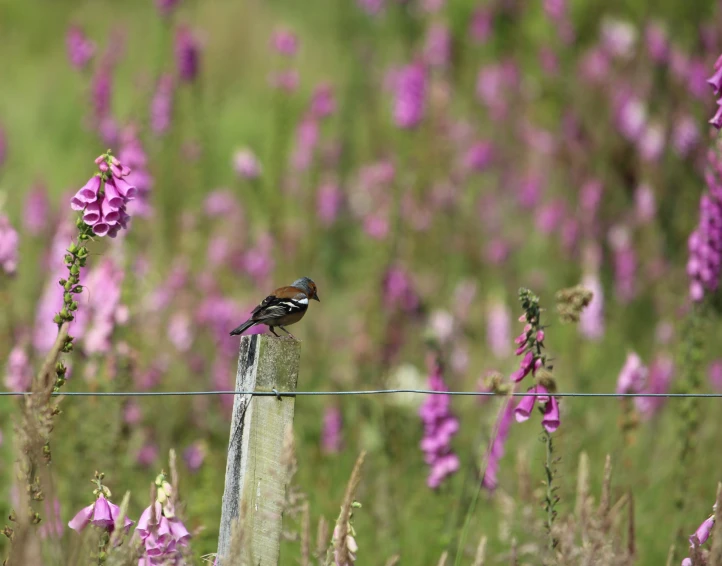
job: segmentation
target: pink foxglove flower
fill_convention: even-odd
[[[421,302],[415,290],[410,276],[401,266],[392,266],[387,272],[384,279],[384,300],[387,308],[392,309],[399,309],[408,313],[415,312]]]
[[[317,216],[322,225],[327,227],[332,225],[335,221],[340,211],[343,200],[343,195],[338,185],[333,182],[329,182],[322,185],[318,188],[316,202]]]
[[[514,402],[510,399],[505,399],[503,407],[499,413],[494,428],[494,435],[491,440],[489,449],[487,454],[486,467],[482,481],[482,486],[492,493],[498,485],[498,472],[501,459],[505,452],[505,445],[514,417]]]
[[[511,311],[502,301],[494,300],[490,305],[487,312],[486,342],[489,349],[496,359],[501,359],[506,358],[511,352],[511,348],[510,343],[512,338],[511,319]]]
[[[102,530],[113,532],[116,520],[120,514],[120,508],[116,505],[107,500],[104,494],[100,493],[94,503],[80,510],[68,524],[70,528],[79,532],[85,529],[88,525],[92,525]],[[123,523],[127,530],[135,523],[126,516]]]
[[[138,565],[167,564],[178,564],[182,556],[179,547],[186,547],[190,538],[190,534],[185,526],[172,512],[169,506],[156,501],[152,506],[145,509],[141,515],[136,528],[136,532],[139,536],[144,548],[144,554]]]
[[[327,454],[334,454],[340,452],[343,446],[342,428],[343,422],[341,411],[337,406],[331,406],[326,408],[323,418],[322,435],[321,447],[323,452]]]
[[[159,135],[165,133],[170,127],[172,119],[173,109],[173,99],[175,87],[173,77],[165,73],[159,78],[156,90],[151,102],[150,118],[151,128],[154,133]]]
[[[487,42],[492,33],[493,17],[494,17],[492,11],[486,6],[478,8],[473,12],[469,27],[469,34],[473,42],[479,44],[483,44]]]
[[[285,28],[279,28],[273,32],[271,39],[271,47],[278,53],[291,58],[297,54],[299,43],[297,36],[290,30]]]
[[[180,0],[155,0],[156,7],[161,15],[162,16],[166,17],[170,15],[180,2]]]
[[[528,393],[539,394],[533,396],[531,395],[522,397],[514,410],[515,418],[517,422],[524,422],[530,418],[533,409],[537,401],[542,404],[548,403],[550,399],[549,395],[544,395],[548,391],[541,385],[536,385],[528,390]]]
[[[426,484],[433,489],[437,489],[447,477],[458,471],[460,464],[459,458],[451,449],[451,438],[459,431],[459,421],[451,411],[451,396],[434,394],[428,396],[420,408],[419,413],[424,425],[424,436],[421,442],[421,448],[424,453],[424,460],[431,468]],[[430,373],[428,388],[435,391],[449,391],[444,381],[440,362],[435,358],[429,358]]]
[[[663,394],[668,392],[674,375],[674,363],[671,357],[663,354],[656,357],[649,366],[644,392],[655,394]],[[646,419],[653,417],[663,406],[666,400],[664,397],[635,397],[634,400],[635,405],[640,414]]]
[[[196,441],[186,448],[186,449],[183,453],[183,458],[188,468],[192,472],[197,472],[204,463],[207,452],[206,442],[202,441]]]
[[[717,149],[709,151],[707,168],[705,172],[705,178],[707,185],[707,191],[701,196],[700,203],[699,224],[689,237],[688,242],[689,257],[687,265],[687,272],[690,279],[690,297],[692,301],[699,302],[708,294],[716,291],[719,285],[720,273],[722,266],[722,177],[720,173],[722,162]]]
[[[26,231],[33,235],[39,235],[46,229],[47,225],[50,208],[46,187],[41,183],[32,188],[25,200],[23,215],[23,226]]]
[[[581,313],[579,319],[579,330],[580,334],[589,340],[597,341],[603,338],[605,331],[604,308],[604,297],[603,288],[598,273],[589,273],[583,276],[581,285],[593,292],[593,296],[591,302]]]
[[[115,237],[120,230],[126,228],[130,219],[126,211],[126,204],[135,198],[137,189],[127,181],[126,177],[130,174],[130,169],[122,165],[117,159],[108,153],[100,156],[95,160],[101,172],[91,178],[71,199],[71,209],[83,212],[83,221],[92,228],[95,235]]]
[[[322,119],[332,115],[336,110],[336,103],[332,86],[326,83],[321,83],[316,88],[313,93],[310,104],[310,114],[317,119]]]
[[[88,63],[93,56],[95,51],[95,43],[89,40],[81,28],[76,25],[71,25],[66,34],[66,45],[68,58],[72,66],[76,69],[80,70],[86,67]]]
[[[7,363],[5,379],[4,383],[9,391],[25,391],[29,389],[32,379],[32,370],[26,350],[20,346],[15,346],[10,352]]]
[[[250,149],[244,148],[236,151],[233,158],[233,164],[235,172],[237,173],[239,177],[247,179],[257,179],[261,174],[261,166],[255,154]]]
[[[13,274],[16,270],[18,259],[18,252],[19,238],[18,234],[11,225],[7,216],[0,213],[0,273]]]
[[[718,129],[722,128],[722,55],[716,61],[714,65],[714,74],[706,81],[712,88],[714,93],[718,98],[717,105],[718,103],[718,109],[714,117],[708,122]]]
[[[662,64],[666,63],[669,51],[669,42],[666,30],[661,23],[654,21],[648,24],[645,29],[645,40],[647,51],[650,57],[655,63]]]
[[[639,393],[645,388],[647,380],[648,369],[643,363],[640,357],[635,352],[630,352],[628,355],[624,365],[621,370],[618,378],[616,390],[617,393]]]
[[[155,181],[148,169],[147,156],[134,127],[128,127],[120,134],[120,149],[117,158],[131,170],[125,179],[128,183],[136,187],[137,193],[136,198],[128,204],[127,209],[132,216],[149,216],[153,213],[150,201],[150,192]]]
[[[92,106],[93,106],[95,120],[99,125],[109,115],[111,107],[112,90],[113,88],[112,69],[107,65],[99,65],[92,78],[91,83]]]
[[[177,30],[175,40],[175,48],[176,64],[180,80],[186,82],[193,82],[197,77],[199,70],[200,47],[198,42],[189,28],[184,25]]]
[[[448,27],[441,23],[433,23],[428,29],[423,52],[425,62],[431,67],[444,68],[448,66],[451,55],[451,35]]]
[[[418,126],[423,118],[425,112],[427,83],[426,72],[422,63],[416,62],[403,68],[396,77],[394,107],[394,121],[399,128],[410,129]]]

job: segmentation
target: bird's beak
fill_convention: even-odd
[[[320,302],[320,300],[317,294],[317,293],[315,294],[314,295],[313,299],[319,302]]]

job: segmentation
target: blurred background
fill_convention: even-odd
[[[519,286],[539,294],[554,378],[560,391],[613,392],[623,367],[637,369],[636,391],[722,391],[722,368],[713,284],[699,296],[687,270],[688,239],[700,220],[700,197],[715,186],[714,93],[707,83],[722,48],[719,2],[710,1],[424,0],[216,0],[0,1],[0,358],[6,390],[25,390],[57,333],[52,317],[62,306],[63,253],[76,230],[69,200],[97,169],[92,160],[109,148],[130,169],[139,194],[128,206],[129,229],[92,242],[76,322],[66,391],[167,391],[233,389],[239,339],[227,336],[271,290],[306,275],[316,281],[321,299],[291,331],[303,342],[299,390],[437,387],[439,370],[445,387],[452,391],[499,390],[519,364],[514,339],[522,330]],[[502,400],[449,397],[448,416],[459,428],[440,449],[452,464],[443,474],[425,463],[422,395],[297,398],[294,435],[298,468],[293,484],[309,500],[312,531],[321,516],[334,523],[355,458],[368,450],[354,521],[360,563],[436,564],[444,551],[459,564],[471,564],[479,538],[486,535],[488,563],[536,564],[545,514],[541,508],[544,450],[538,420],[511,426],[494,488],[482,490],[473,514],[468,509],[480,485],[480,471]],[[170,447],[179,452],[180,495],[196,561],[216,549],[232,397],[66,398],[52,436],[56,501],[46,501],[42,537],[60,542],[48,563],[61,563],[79,536],[65,526],[78,509],[92,502],[91,474],[100,469],[117,498],[131,489],[131,517],[147,506],[148,483],[165,467]],[[560,518],[573,513],[580,453],[588,454],[591,491],[598,500],[606,454],[612,455],[614,499],[633,493],[636,530],[635,564],[662,565],[673,543],[683,558],[686,538],[712,511],[721,464],[719,400],[562,398],[560,427],[554,434]],[[13,439],[18,400],[3,396],[0,400],[0,515],[18,503]],[[556,314],[556,292],[579,283],[595,294],[578,323],[564,324]],[[298,563],[298,515],[289,511],[281,564]],[[468,516],[468,541],[458,543]]]

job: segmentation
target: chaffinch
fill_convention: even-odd
[[[316,284],[308,277],[303,277],[293,282],[290,286],[280,287],[267,297],[253,310],[250,318],[230,332],[231,336],[241,334],[248,329],[257,324],[265,324],[274,335],[279,337],[273,329],[278,327],[290,336],[296,338],[284,327],[300,321],[308,309],[309,300],[312,299],[320,302],[317,292]]]

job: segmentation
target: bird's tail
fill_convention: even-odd
[[[249,319],[233,330],[230,333],[231,336],[238,335],[242,334],[244,332],[251,327],[256,324],[257,321],[254,321]]]

